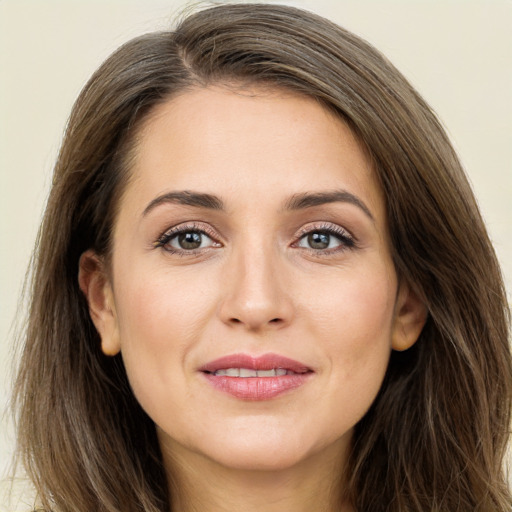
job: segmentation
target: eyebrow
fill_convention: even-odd
[[[371,212],[364,202],[355,195],[344,190],[337,190],[333,191],[295,194],[285,202],[284,210],[300,210],[331,203],[339,202],[352,204],[360,209],[374,222],[374,218]],[[225,210],[223,201],[217,196],[211,194],[195,192],[186,190],[184,191],[175,191],[162,194],[151,201],[144,210],[142,215],[145,216],[152,210],[158,206],[164,204],[176,204],[215,210]]]
[[[355,195],[344,190],[335,190],[335,191],[295,194],[285,203],[285,209],[290,210],[300,210],[331,203],[339,202],[352,204],[360,209],[374,222],[374,218],[370,210],[362,200]]]
[[[151,201],[144,210],[142,215],[145,216],[152,210],[158,206],[166,203],[183,205],[210,209],[217,210],[223,210],[224,206],[222,200],[216,196],[210,194],[187,191],[175,191],[160,195]]]

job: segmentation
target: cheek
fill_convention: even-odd
[[[207,284],[192,272],[172,272],[158,264],[157,269],[134,267],[133,275],[127,280],[115,286],[116,311],[123,345],[132,349],[131,345],[145,345],[147,349],[151,346],[161,349],[169,347],[171,339],[175,342],[193,337],[194,330],[200,327],[211,302],[212,284]]]
[[[188,355],[200,338],[199,334],[203,329],[211,309],[212,298],[197,289],[197,282],[164,272],[153,273],[140,271],[136,273],[142,278],[129,280],[125,285],[116,286],[116,307],[122,355],[130,383],[137,398],[143,404],[150,407],[153,402],[158,403],[159,390],[182,388],[184,383],[182,377]]]
[[[345,279],[336,286],[330,286],[328,293],[312,298],[309,307],[316,312],[311,318],[310,329],[316,330],[316,337],[328,359],[326,381],[333,385],[330,397],[330,407],[342,416],[345,414],[354,418],[362,417],[373,401],[381,386],[390,356],[396,282],[393,274],[388,272],[376,272]],[[343,404],[342,411],[339,404]]]
[[[381,263],[369,272],[357,272],[343,271],[343,277],[338,280],[332,279],[326,282],[323,293],[318,293],[318,286],[313,293],[307,292],[307,302],[303,307],[312,312],[311,317],[313,324],[324,332],[323,338],[342,351],[347,351],[354,354],[365,353],[367,349],[374,349],[376,345],[386,345],[390,347],[396,289],[396,277]]]

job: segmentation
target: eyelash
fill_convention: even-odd
[[[215,232],[210,228],[201,224],[192,223],[190,224],[180,225],[172,228],[163,233],[156,241],[153,245],[156,248],[161,248],[170,253],[182,256],[188,256],[195,255],[204,250],[204,248],[192,249],[188,250],[184,249],[177,249],[168,245],[172,240],[181,234],[190,233],[196,233],[205,235],[212,240],[213,244],[221,245],[216,239]]]
[[[340,242],[340,246],[329,249],[316,249],[303,247],[301,248],[318,256],[329,256],[336,253],[357,248],[356,239],[348,231],[341,227],[336,225],[323,223],[325,224],[313,226],[309,226],[300,230],[292,247],[298,247],[299,242],[305,237],[314,233],[325,234],[336,237]],[[170,253],[182,256],[193,256],[201,252],[206,248],[190,249],[175,249],[168,244],[175,238],[181,234],[190,233],[196,233],[205,235],[212,240],[214,246],[220,246],[220,242],[218,242],[214,230],[202,224],[192,223],[174,227],[161,234],[152,246],[155,248],[161,248]]]
[[[297,237],[297,241],[291,244],[297,248],[297,244],[305,237],[314,233],[325,234],[336,237],[340,241],[340,245],[337,247],[323,250],[310,248],[302,248],[318,256],[323,256],[327,257],[339,252],[343,252],[347,250],[353,250],[357,248],[357,242],[354,236],[345,229],[340,226],[328,223],[322,223],[324,224],[304,227],[299,233]]]

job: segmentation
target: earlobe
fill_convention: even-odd
[[[427,309],[425,305],[418,296],[407,283],[402,283],[399,288],[395,309],[395,313],[392,337],[392,349],[399,351],[403,351],[409,349],[417,340],[426,322],[427,316]]]
[[[92,250],[88,250],[81,255],[79,263],[79,273],[78,277],[79,285],[87,300],[89,307],[89,314],[101,338],[101,348],[104,354],[110,356],[114,356],[120,352],[120,340],[116,313],[113,294],[111,284],[101,258]]]

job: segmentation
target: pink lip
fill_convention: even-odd
[[[256,370],[268,370],[276,368],[286,369],[298,373],[304,373],[312,370],[309,367],[297,361],[272,353],[268,353],[255,357],[245,354],[234,354],[219,358],[206,364],[199,369],[199,371],[208,372],[212,373],[220,369],[233,368],[244,368]]]
[[[229,394],[239,399],[256,401],[261,400],[267,400],[297,388],[306,382],[314,372],[311,368],[297,361],[275,354],[270,353],[255,357],[244,354],[235,354],[223,357],[210,362],[199,368],[207,380],[214,388]],[[273,377],[236,377],[213,375],[218,370],[230,368],[243,368],[257,370],[285,369],[294,373]]]

